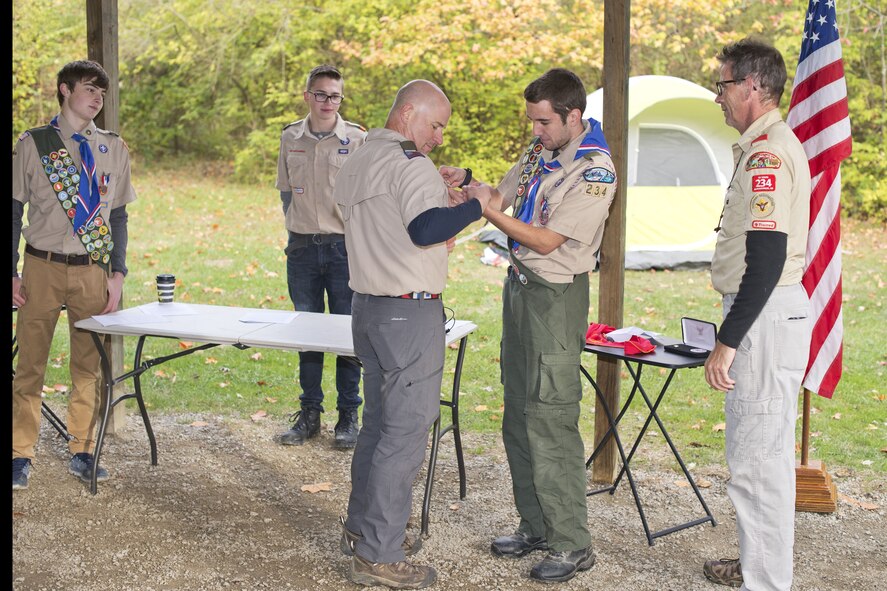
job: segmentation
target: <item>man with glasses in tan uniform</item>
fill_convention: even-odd
[[[288,234],[287,257],[287,280],[290,297],[296,311],[325,312],[324,292],[331,314],[350,314],[352,293],[349,287],[349,272],[342,217],[332,198],[335,177],[343,164],[365,140],[366,132],[362,126],[343,120],[338,112],[344,97],[344,83],[341,73],[331,65],[319,65],[309,73],[303,98],[309,110],[306,118],[286,126],[282,133],[279,153],[277,187],[280,192]],[[324,356],[322,352],[299,352],[300,406],[291,428],[279,437],[283,445],[300,445],[319,434],[324,395],[321,386]],[[358,408],[362,401],[359,395],[360,367],[351,359],[340,356],[336,358],[336,379],[338,419],[334,431],[334,445],[343,449],[355,446],[359,429]]]
[[[727,463],[731,475],[726,489],[735,508],[740,559],[706,561],[702,570],[712,582],[751,590],[789,591],[792,583],[795,498],[795,431],[798,395],[808,357],[812,327],[807,294],[801,283],[807,240],[811,183],[806,152],[789,126],[782,120],[778,107],[787,77],[784,61],[777,49],[762,42],[746,39],[726,46],[717,57],[721,64],[715,102],[722,107],[726,123],[742,134],[733,147],[735,170],[726,193],[711,270],[713,288],[722,294],[724,319],[714,349],[705,362],[705,378],[712,387],[725,393]]]
[[[471,199],[452,206],[446,185],[427,155],[440,144],[451,113],[450,102],[436,84],[416,79],[399,89],[383,129],[370,129],[366,144],[341,168],[333,195],[343,211],[353,291],[352,324],[354,348],[364,370],[364,421],[352,459],[351,472],[352,488],[342,534],[344,553],[352,555],[349,577],[353,583],[415,589],[430,586],[437,577],[433,567],[411,564],[404,558],[418,549],[406,538],[406,527],[411,511],[413,482],[423,462],[430,428],[439,414],[445,346],[444,312],[441,294],[446,286],[448,242],[467,225],[480,218],[488,199]]]
[[[89,483],[95,469],[98,482],[110,478],[106,468],[94,465],[96,409],[100,385],[100,356],[89,333],[73,327],[79,320],[115,311],[120,302],[126,269],[127,231],[126,205],[137,198],[131,182],[128,147],[116,133],[97,128],[93,120],[101,110],[110,81],[104,69],[95,61],[74,61],[64,66],[57,75],[56,88],[60,111],[48,125],[26,131],[19,139],[12,158],[13,238],[12,303],[18,307],[16,332],[19,354],[13,382],[12,411],[13,435],[13,489],[27,489],[39,433],[44,377],[54,332],[62,307],[66,308],[70,337],[70,372],[73,387],[69,396],[67,420],[71,458],[68,472]],[[26,242],[22,276],[17,273],[19,240],[23,233]],[[28,206],[28,226],[22,228],[24,205]]]

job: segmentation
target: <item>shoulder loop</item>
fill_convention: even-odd
[[[414,142],[408,140],[399,143],[404,153],[408,159],[419,157],[425,157],[417,148]]]

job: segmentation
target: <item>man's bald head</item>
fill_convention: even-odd
[[[443,91],[435,84],[426,80],[412,80],[399,89],[386,121],[386,128],[396,131],[416,144],[418,150],[427,155],[437,146],[443,143],[443,128],[447,125],[451,112],[450,103]]]

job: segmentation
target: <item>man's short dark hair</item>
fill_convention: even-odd
[[[773,46],[761,40],[752,38],[746,38],[724,47],[716,58],[723,64],[730,64],[732,68],[732,77],[735,81],[751,77],[767,99],[778,106],[784,91],[787,75],[785,63],[781,53]]]
[[[529,84],[524,91],[524,97],[526,101],[535,104],[545,100],[549,101],[554,111],[561,116],[562,122],[566,123],[567,114],[574,109],[578,109],[580,114],[585,112],[587,97],[584,85],[578,76],[571,71],[561,68],[553,68]]]
[[[323,64],[315,67],[308,73],[305,90],[310,90],[314,82],[319,78],[326,77],[335,80],[342,80],[343,77],[339,70],[333,66],[328,64]]]
[[[90,60],[77,60],[67,64],[57,73],[57,99],[60,106],[63,104],[64,98],[60,89],[61,84],[65,83],[72,92],[77,84],[83,82],[91,82],[101,89],[107,91],[110,84],[109,76],[104,69],[98,62]]]

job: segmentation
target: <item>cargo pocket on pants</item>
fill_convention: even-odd
[[[581,401],[582,391],[580,379],[579,358],[577,354],[569,352],[562,353],[541,353],[540,358],[540,385],[539,398],[541,402],[548,404],[572,404]]]
[[[781,396],[759,400],[737,399],[728,400],[725,408],[727,416],[726,443],[726,450],[729,457],[744,460],[763,460],[779,457],[782,453],[781,445],[782,437],[782,413],[783,401]]]

